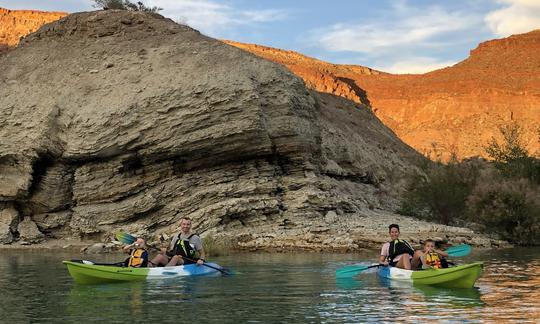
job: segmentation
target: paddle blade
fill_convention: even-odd
[[[354,265],[349,265],[351,266],[347,266],[337,269],[336,272],[336,278],[350,278],[367,269],[368,269],[368,266]]]
[[[117,232],[115,235],[116,239],[120,242],[126,244],[131,244],[136,241],[137,238],[127,233],[121,232]]]
[[[447,249],[446,251],[449,255],[451,257],[463,257],[468,255],[471,251],[471,246],[467,244],[463,244],[463,245],[454,246]]]

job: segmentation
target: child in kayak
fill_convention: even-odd
[[[124,251],[130,254],[130,257],[125,261],[125,265],[129,267],[148,267],[148,253],[146,247],[145,240],[141,238],[137,238],[137,240],[133,243],[128,245],[123,248]]]
[[[448,264],[445,258],[448,257],[448,253],[438,249],[437,250],[435,246],[435,242],[431,239],[427,239],[424,243],[424,247],[422,251],[415,251],[420,255],[421,265],[422,268],[435,268],[433,269],[447,268]]]

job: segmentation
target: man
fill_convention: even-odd
[[[183,217],[180,222],[180,232],[175,234],[172,238],[169,247],[166,249],[162,249],[156,257],[150,261],[154,266],[173,266],[194,263],[194,260],[198,265],[202,265],[205,261],[205,252],[203,248],[202,242],[198,234],[190,232],[192,223],[191,219],[187,217]],[[198,252],[198,258],[195,256]]]
[[[418,267],[420,260],[420,256],[411,246],[407,241],[399,239],[400,230],[398,224],[391,224],[389,227],[390,241],[383,244],[379,259],[380,264],[388,265],[410,270]]]

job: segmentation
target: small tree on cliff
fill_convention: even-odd
[[[136,4],[128,0],[94,0],[94,7],[98,8],[109,9],[116,9],[134,11],[140,11],[156,13],[163,9],[156,6],[152,7],[147,7],[143,2],[139,1]]]
[[[502,175],[508,178],[524,178],[536,184],[540,184],[540,160],[531,155],[524,144],[522,138],[522,128],[517,124],[511,124],[499,128],[503,138],[502,144],[493,137],[486,147],[486,151],[489,156],[494,162],[497,169],[499,169]]]

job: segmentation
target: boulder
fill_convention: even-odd
[[[19,215],[17,210],[9,206],[3,208],[0,203],[0,244],[8,244],[12,243],[14,239],[13,234],[16,230]]]
[[[44,238],[44,234],[40,232],[35,222],[30,219],[29,217],[25,217],[22,222],[18,223],[17,229],[21,243],[23,242],[32,244],[41,242]]]

